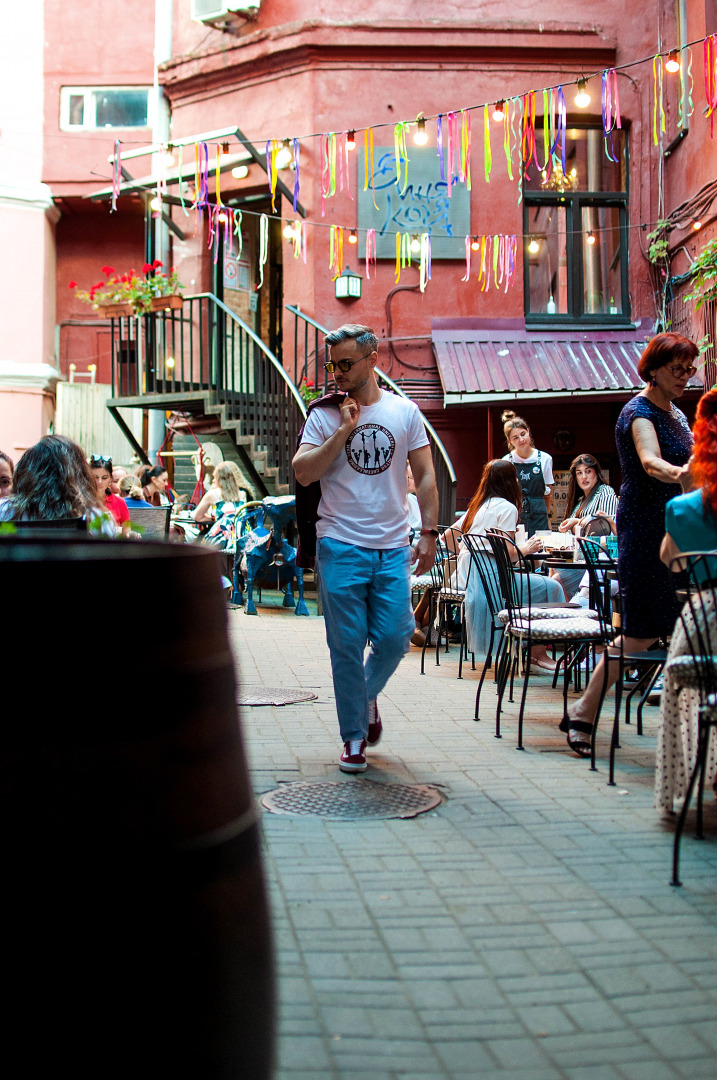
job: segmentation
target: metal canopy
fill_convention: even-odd
[[[638,326],[631,330],[577,329],[529,332],[515,320],[437,319],[432,324],[433,347],[444,392],[444,405],[481,403],[542,397],[604,397],[625,396],[642,388],[644,384],[637,372],[638,360],[652,333]],[[687,388],[702,390],[701,383],[694,379]]]

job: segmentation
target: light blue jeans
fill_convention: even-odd
[[[387,550],[367,549],[324,537],[317,543],[317,565],[326,632],[331,659],[336,704],[342,741],[365,739],[368,728],[368,704],[380,693],[410,647],[410,638],[416,627],[410,603],[409,569],[411,552],[410,546]],[[364,661],[365,647],[370,640],[370,650]]]

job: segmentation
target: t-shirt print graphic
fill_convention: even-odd
[[[377,424],[365,424],[357,427],[346,442],[345,447],[347,458],[352,468],[361,474],[376,475],[382,473],[390,466],[395,450],[395,439],[389,430]]]

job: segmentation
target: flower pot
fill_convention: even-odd
[[[118,303],[114,304],[100,304],[98,311],[101,317],[107,318],[130,317],[134,316],[135,312],[133,305],[130,303]]]
[[[153,313],[182,308],[184,302],[184,298],[178,294],[172,294],[170,295],[152,297],[150,301],[150,312]]]

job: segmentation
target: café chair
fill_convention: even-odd
[[[618,649],[610,654],[610,661],[619,663],[618,679],[615,684],[615,702],[610,749],[608,786],[614,786],[614,774],[615,752],[619,747],[619,729],[623,694],[626,690],[626,710],[631,699],[638,690],[643,690],[637,713],[637,732],[642,735],[642,707],[653,685],[663,668],[667,657],[666,649],[655,649],[625,652],[619,625],[615,625],[614,613],[615,601],[619,596],[619,580],[616,560],[601,547],[599,541],[577,536],[577,539],[590,579],[590,590],[606,645]],[[603,667],[603,684],[591,735],[591,770],[595,771],[596,735],[601,712],[607,691],[608,667],[606,663]],[[631,685],[625,683],[626,671],[636,668],[640,671],[640,676],[636,683]],[[616,580],[618,584],[618,597],[612,597],[611,582]],[[620,646],[613,646],[615,637],[619,637]]]
[[[138,532],[142,540],[166,540],[169,533],[171,511],[173,507],[170,505],[158,507],[129,507],[131,529]]]
[[[505,535],[489,530],[487,537],[495,558],[502,597],[505,607],[505,632],[510,647],[504,649],[498,674],[498,704],[496,714],[496,737],[500,737],[500,713],[505,689],[510,678],[511,686],[523,654],[526,659],[518,725],[518,749],[523,750],[523,720],[530,673],[530,650],[534,644],[554,645],[563,647],[563,724],[568,723],[567,698],[572,660],[576,654],[585,653],[586,647],[603,643],[604,635],[599,621],[583,609],[552,608],[548,605],[540,608],[532,602],[531,570],[516,543]]]
[[[697,782],[696,837],[703,840],[703,801],[710,741],[714,729],[717,725],[717,552],[702,553],[692,552],[680,556],[671,563],[672,571],[684,570],[687,578],[686,600],[681,610],[672,645],[687,649],[683,654],[674,655],[672,646],[665,669],[665,679],[677,690],[690,689],[697,691],[697,750],[674,836],[672,886],[680,886],[679,871],[680,843],[691,799]]]

